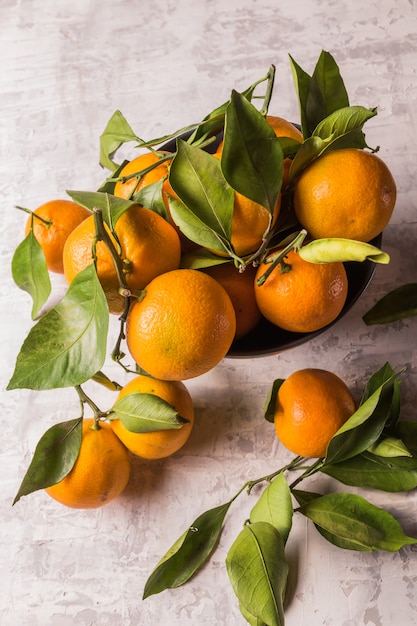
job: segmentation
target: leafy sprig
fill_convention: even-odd
[[[373,504],[361,495],[343,492],[321,494],[299,489],[298,485],[318,472],[331,476],[343,483],[387,491],[408,491],[417,487],[417,458],[408,450],[416,432],[415,428],[409,429],[399,421],[398,398],[400,377],[387,363],[369,378],[358,409],[330,441],[324,458],[311,461],[298,456],[272,474],[246,483],[228,502],[203,513],[194,520],[158,563],[146,582],[142,598],[185,584],[210,557],[215,549],[231,505],[242,492],[251,493],[254,486],[266,482],[266,486],[251,509],[248,519],[229,549],[226,559],[226,568],[243,616],[251,624],[283,625],[286,582],[291,565],[286,556],[285,546],[291,537],[293,515],[299,513],[310,519],[322,537],[339,548],[360,551],[397,551],[407,545],[417,544],[417,539],[406,535],[400,524],[391,513]],[[271,413],[282,379],[276,379],[265,404],[265,419],[271,422]],[[290,483],[287,475],[299,471],[297,478]],[[392,433],[396,434],[395,445]]]

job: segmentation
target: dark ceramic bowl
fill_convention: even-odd
[[[272,324],[263,318],[259,323],[250,333],[233,343],[227,355],[231,358],[251,358],[277,354],[303,344],[316,337],[340,321],[352,307],[368,286],[375,272],[375,263],[368,261],[362,262],[345,262],[345,266],[348,279],[348,292],[346,301],[342,311],[332,323],[321,329],[308,333],[297,333],[286,331]],[[369,243],[380,248],[382,241],[382,234]]]
[[[253,330],[245,336],[233,343],[226,356],[228,358],[251,358],[277,354],[305,343],[324,332],[338,322],[352,307],[370,283],[375,271],[375,263],[368,261],[362,262],[345,262],[345,266],[348,279],[348,292],[345,304],[340,314],[332,323],[321,329],[308,333],[297,333],[286,331],[272,324],[263,318]],[[171,152],[176,150],[176,138],[165,144],[162,149]],[[380,248],[382,241],[382,233],[369,243]],[[214,152],[221,139],[220,135],[207,151]],[[186,133],[180,136],[185,139],[191,134]]]

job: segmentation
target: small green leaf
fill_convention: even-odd
[[[272,386],[265,401],[264,408],[264,416],[267,421],[274,423],[274,419],[276,407],[277,397],[279,390],[285,379],[275,379]]]
[[[82,417],[54,425],[44,433],[37,445],[33,458],[21,484],[13,503],[17,503],[21,497],[29,494],[37,490],[46,488],[59,482],[71,471],[78,456],[81,444],[82,432]]]
[[[326,538],[336,545],[347,548],[362,551],[368,551],[383,550],[392,552],[397,551],[406,545],[417,544],[417,539],[405,535],[398,521],[390,514],[384,510],[373,505],[362,497],[354,494],[340,493],[333,493],[318,497],[300,506],[297,510],[311,520],[320,529],[326,533]]]
[[[362,488],[376,489],[387,492],[403,492],[412,490],[417,487],[417,459],[413,457],[379,457],[367,451],[350,459],[336,464],[322,467],[321,471],[346,485]]]
[[[340,138],[349,134],[353,131],[357,131],[362,129],[366,121],[377,115],[377,108],[370,109],[360,106],[347,106],[334,111],[325,118],[321,120],[314,130],[313,135],[325,139],[332,136],[335,141]]]
[[[321,239],[317,239],[301,247],[298,254],[306,261],[313,263],[345,262],[350,261],[362,262],[368,260],[377,263],[388,264],[390,260],[389,255],[373,245],[355,240],[340,238],[325,238]]]
[[[363,452],[376,442],[382,433],[386,423],[390,416],[393,393],[393,377],[389,377],[376,391],[363,402],[355,412],[336,433],[329,442],[325,460],[325,465],[329,465],[337,463],[352,457]]]
[[[75,277],[61,302],[42,316],[37,323],[30,331],[22,346],[17,358],[14,372],[7,389],[25,388],[39,390],[75,386],[83,383],[100,370],[105,360],[109,315],[107,302],[96,273],[95,266],[91,264]]]
[[[99,164],[113,172],[118,166],[111,158],[120,146],[124,143],[134,141],[140,141],[133,131],[126,119],[120,111],[116,110],[109,120],[103,132],[100,137],[100,155]]]
[[[262,493],[257,502],[252,509],[250,515],[250,523],[261,521],[270,523],[280,534],[285,545],[292,526],[293,509],[290,490],[285,476],[281,473],[276,477]]]
[[[376,442],[371,446],[368,449],[370,452],[376,455],[388,458],[397,457],[402,457],[406,456],[411,457],[412,455],[405,445],[402,440],[394,437],[386,437]]]
[[[309,74],[303,70],[299,64],[295,61],[291,55],[289,55],[290,65],[299,106],[301,125],[301,129],[304,139],[309,138],[313,130],[314,126],[310,130],[308,121],[307,110],[307,100],[309,95],[311,78]]]
[[[97,371],[91,378],[91,380],[100,384],[111,391],[120,391],[122,387],[120,384],[116,382],[109,379],[102,371]]]
[[[231,100],[226,113],[224,139],[221,161],[222,170],[225,177],[231,187],[246,197],[266,208],[273,215],[280,190],[282,182],[283,155],[280,143],[271,127],[260,112],[243,96],[233,90]]]
[[[112,230],[117,221],[126,210],[133,205],[137,205],[137,202],[132,201],[119,198],[108,193],[100,192],[72,191],[67,191],[67,194],[71,197],[73,201],[77,203],[91,211],[97,208],[101,209],[104,221],[109,227]]]
[[[160,180],[144,187],[134,194],[133,201],[161,215],[164,219],[169,220],[169,215],[162,194],[164,180]]]
[[[143,599],[169,588],[176,588],[188,581],[192,576],[207,560],[215,547],[221,532],[224,520],[232,501],[209,510],[200,515],[172,546],[157,565],[147,581],[143,593]]]
[[[311,163],[323,153],[333,140],[332,136],[326,139],[318,137],[309,137],[301,144],[291,164],[289,172],[289,184],[291,184],[298,175]]]
[[[411,283],[400,286],[388,293],[379,300],[363,317],[363,319],[367,325],[380,324],[387,324],[402,319],[412,317],[417,315],[417,283]]]
[[[121,397],[121,398],[115,402],[108,416],[109,420],[120,419],[127,430],[136,433],[142,433],[163,430],[178,429],[182,427],[184,423],[188,423],[189,419],[182,418],[173,406],[161,398],[153,394],[149,394],[140,392],[134,392]]]
[[[283,540],[278,532],[270,523],[259,521],[252,524],[246,524],[230,548],[226,560],[227,571],[233,588],[241,606],[251,615],[271,626],[284,626],[284,613],[283,604],[288,574],[288,566],[285,556]]]
[[[32,319],[35,319],[38,314],[50,295],[51,289],[51,283],[43,251],[34,234],[32,228],[25,239],[19,244],[14,253],[12,260],[12,276],[17,286],[28,293],[32,299]]]

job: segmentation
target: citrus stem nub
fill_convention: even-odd
[[[275,255],[273,255],[268,259],[269,267],[257,280],[258,287],[259,286],[263,285],[267,279],[276,267],[277,265],[281,265],[281,274],[291,270],[291,265],[285,262],[285,258],[290,251],[293,250],[297,252],[300,248],[307,234],[307,230],[302,229],[296,236],[282,251]]]

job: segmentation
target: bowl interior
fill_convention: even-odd
[[[345,266],[348,279],[348,292],[346,301],[343,309],[339,315],[332,323],[321,329],[308,333],[295,333],[283,330],[263,318],[255,328],[245,336],[234,342],[226,356],[232,358],[249,358],[277,354],[302,344],[321,334],[334,325],[349,311],[370,283],[376,268],[375,263],[368,261],[362,262],[345,262]],[[381,248],[382,238],[382,233],[369,243]]]
[[[368,286],[375,272],[375,263],[368,261],[362,262],[345,262],[345,266],[348,279],[348,292],[346,301],[343,309],[337,318],[332,323],[321,329],[308,333],[297,333],[286,331],[272,324],[263,318],[253,330],[245,336],[233,343],[225,358],[251,358],[277,354],[303,344],[324,332],[338,322],[351,308]],[[176,138],[167,142],[161,149],[171,152],[176,151]],[[214,152],[221,139],[221,135],[217,135],[215,142],[208,147],[207,151]],[[369,243],[381,248],[382,233]],[[190,136],[191,132],[181,134],[181,139],[186,139]],[[297,124],[293,124],[298,128],[300,128]]]

